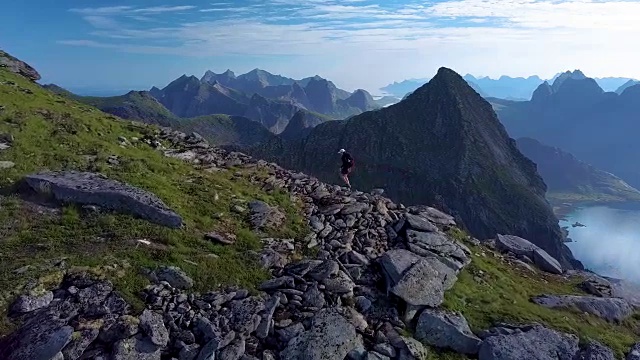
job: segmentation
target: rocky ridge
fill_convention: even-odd
[[[593,351],[586,347],[579,348],[577,337],[560,333],[537,324],[524,326],[501,325],[475,335],[461,314],[440,309],[446,291],[456,283],[458,273],[471,262],[469,248],[449,235],[447,231],[455,226],[454,218],[428,206],[405,207],[382,196],[383,191],[355,192],[322,183],[316,179],[243,154],[212,147],[197,134],[188,135],[166,129],[157,136],[141,139],[166,155],[190,162],[206,171],[230,171],[237,167],[261,167],[268,176],[252,179],[268,191],[278,188],[285,189],[303,201],[311,232],[305,239],[263,239],[264,249],[259,253],[260,264],[274,276],[260,285],[258,294],[251,294],[246,289],[226,288],[202,294],[189,292],[194,282],[177,267],[162,268],[148,274],[153,283],[143,293],[146,310],[136,317],[127,303],[114,291],[111,283],[92,278],[86,273],[68,272],[54,292],[29,289],[13,304],[12,315],[24,322],[12,335],[0,340],[0,359],[181,359],[425,359],[428,351],[425,345],[449,349],[483,359],[517,359],[528,358],[545,359],[566,359]],[[277,210],[256,202],[249,204],[255,231],[268,224],[277,225],[282,215]],[[308,252],[314,255],[295,261],[295,253]],[[544,344],[543,350],[531,344]],[[413,330],[415,338],[405,336]]]

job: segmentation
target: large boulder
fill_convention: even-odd
[[[469,354],[477,354],[481,340],[472,332],[465,318],[460,313],[453,313],[436,309],[425,309],[420,316],[417,323],[415,337],[423,343],[440,348],[450,348],[458,353]]]
[[[452,269],[435,258],[424,258],[412,266],[392,288],[391,291],[409,304],[415,306],[429,306],[433,307],[438,306],[444,301],[444,292],[452,287],[457,280],[457,276]]]
[[[7,360],[40,359],[51,359],[63,350],[67,344],[71,341],[74,330],[72,327],[66,325],[66,321],[59,319],[52,315],[45,312],[40,312],[26,321],[19,329],[7,337],[0,339],[0,359]]]
[[[406,239],[409,249],[416,254],[427,257],[436,257],[442,262],[449,266],[456,271],[458,271],[471,262],[469,249],[459,243],[448,238],[445,234],[437,232],[421,232],[413,230],[406,230]]]
[[[26,176],[25,181],[32,189],[41,194],[51,196],[60,202],[93,205],[119,212],[130,214],[161,225],[173,228],[178,228],[182,226],[182,218],[168,207],[156,196],[144,190],[107,178],[101,174],[70,171],[64,172],[45,172]]]
[[[386,252],[380,257],[379,262],[384,272],[392,286],[400,280],[405,272],[422,258],[407,250],[401,249],[394,249]]]
[[[481,343],[478,356],[479,360],[519,360],[523,359],[532,360],[572,360],[578,351],[578,347],[579,339],[574,335],[565,334],[544,327],[539,324],[521,327],[503,327],[490,329]]]
[[[277,228],[284,222],[286,215],[276,207],[271,206],[261,201],[255,200],[248,203],[251,214],[250,217],[250,222],[254,229]]]
[[[318,312],[313,319],[311,327],[290,341],[280,355],[281,360],[314,360],[337,359],[344,359],[348,353],[355,349],[358,345],[358,339],[355,327],[342,315],[334,308],[329,309],[324,309]]]
[[[561,295],[542,295],[532,299],[533,302],[542,306],[550,308],[573,308],[591,314],[609,321],[621,321],[627,318],[633,314],[634,308],[626,300],[618,298],[605,298],[589,296]]]
[[[21,75],[33,81],[41,80],[40,74],[32,67],[28,64],[16,58],[1,50],[0,51],[0,67],[3,67],[14,73]]]
[[[537,267],[544,271],[557,274],[563,274],[563,269],[560,263],[543,249],[523,238],[512,235],[505,235],[497,234],[495,245],[497,249],[503,252],[510,252],[516,255],[525,256],[534,261]]]

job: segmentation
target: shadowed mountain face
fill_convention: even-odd
[[[551,85],[545,82],[535,92],[531,101],[519,102],[490,99],[500,119],[513,138],[529,137],[551,146],[560,148],[572,154],[583,161],[605,171],[615,174],[635,188],[640,187],[640,164],[636,161],[640,154],[640,144],[637,140],[637,135],[640,130],[638,119],[640,112],[640,85],[630,85],[620,94],[612,92],[604,92],[593,79],[575,74],[558,79]]]
[[[514,141],[510,139],[488,103],[473,90],[462,77],[449,69],[441,68],[432,80],[399,103],[386,108],[357,115],[346,121],[336,121],[320,124],[304,139],[295,143],[275,142],[251,151],[289,166],[313,174],[326,181],[338,182],[339,157],[336,149],[347,148],[356,158],[356,169],[351,183],[360,190],[382,187],[393,197],[407,204],[433,204],[454,214],[478,238],[494,237],[497,233],[515,234],[530,239],[566,264],[578,265],[564,244],[558,222],[545,198],[546,186],[536,171],[535,164],[519,152]]]
[[[522,153],[537,164],[537,170],[548,186],[547,198],[564,202],[570,201],[640,201],[640,192],[613,174],[603,171],[577,159],[572,155],[557,148],[544,145],[536,140],[529,138],[519,138],[516,144]]]
[[[284,131],[280,135],[281,138],[287,141],[298,140],[302,139],[311,133],[312,129],[318,125],[331,120],[323,115],[305,110],[300,110],[292,117]]]

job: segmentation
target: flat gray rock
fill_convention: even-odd
[[[535,325],[513,330],[509,329],[505,331],[498,329],[493,329],[496,335],[492,335],[485,338],[480,346],[478,358],[480,360],[572,360],[578,351],[578,340],[577,336],[562,333],[551,330],[539,325]]]
[[[25,176],[27,184],[38,193],[49,196],[53,196],[57,201],[87,205],[96,205],[114,211],[133,215],[157,224],[173,228],[178,228],[182,226],[182,218],[176,213],[170,209],[157,197],[149,192],[105,177],[99,174],[93,173],[68,171],[70,172],[47,172]]]
[[[533,260],[536,265],[542,270],[550,273],[559,274],[563,274],[563,269],[560,263],[554,258],[550,255],[544,250],[540,248],[533,251]]]
[[[406,223],[409,228],[419,231],[434,232],[438,231],[437,227],[427,219],[413,214],[405,214]]]
[[[613,290],[612,285],[610,281],[602,277],[595,274],[590,273],[586,273],[586,277],[585,281],[581,284],[584,290],[593,295],[604,297],[609,297],[613,296]],[[620,295],[616,297],[621,297]]]
[[[539,269],[550,273],[561,274],[563,273],[563,269],[560,263],[553,257],[541,248],[527,240],[517,236],[511,235],[504,235],[498,234],[495,242],[497,250],[504,252],[510,252],[516,255],[525,256],[532,260]]]
[[[579,310],[599,317],[611,322],[616,321],[621,321],[627,318],[633,314],[634,308],[626,300],[618,298],[606,298],[587,296],[563,295],[542,295],[532,299],[533,302],[542,306],[550,308],[575,308]]]
[[[533,259],[533,251],[539,248],[532,243],[527,240],[517,236],[511,235],[504,235],[498,234],[495,242],[497,250],[504,252],[508,251],[513,253],[517,255],[523,255]]]
[[[455,225],[455,221],[453,216],[447,214],[435,208],[428,206],[414,206],[407,208],[411,213],[419,215],[425,217],[435,224],[446,225]]]
[[[51,359],[63,350],[67,344],[71,341],[74,330],[71,326],[67,326],[65,321],[60,320],[42,312],[28,320],[17,330],[7,337],[0,339],[0,359],[7,360],[42,359]]]
[[[421,258],[408,250],[400,249],[394,249],[388,251],[381,256],[379,260],[384,272],[386,273],[391,282],[390,286],[394,285],[401,279],[403,274],[416,263],[421,260]]]
[[[463,354],[477,354],[481,340],[472,332],[465,318],[460,314],[437,309],[425,309],[419,317],[416,329],[415,338],[426,344],[441,348],[447,348]]]
[[[179,268],[174,266],[163,266],[153,272],[159,281],[165,281],[169,283],[172,287],[179,289],[190,289],[194,283],[192,279],[183,271]]]
[[[438,256],[443,263],[452,262],[457,263],[453,270],[458,270],[470,263],[470,253],[467,248],[457,242],[450,239],[444,234],[437,232],[420,232],[412,230],[407,230],[406,237],[407,242],[424,250],[426,250]],[[409,248],[419,255],[426,256],[417,251],[413,248]]]
[[[334,308],[329,309],[322,309],[316,314],[309,329],[290,341],[287,346],[280,354],[280,359],[285,360],[315,360],[338,359],[344,359],[350,351],[356,348],[358,344],[357,334],[354,326]]]
[[[251,213],[250,216],[250,222],[254,229],[274,228],[282,225],[286,217],[278,208],[270,206],[262,201],[254,200],[248,204]]]
[[[418,262],[405,273],[397,284],[390,290],[409,304],[416,306],[429,306],[433,307],[438,306],[444,301],[444,292],[452,287],[457,280],[457,276],[453,270],[435,258],[425,258]]]

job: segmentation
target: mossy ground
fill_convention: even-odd
[[[462,313],[468,321],[471,328],[475,331],[486,329],[499,322],[522,324],[537,322],[561,331],[578,335],[582,341],[595,340],[611,347],[620,359],[637,340],[640,328],[640,316],[636,315],[620,324],[612,324],[594,316],[571,310],[547,309],[530,301],[531,297],[543,294],[585,294],[578,286],[582,279],[578,277],[569,278],[540,272],[532,273],[526,269],[510,264],[504,259],[485,248],[477,247],[467,243],[473,253],[472,263],[459,274],[457,282],[451,290],[445,294],[445,307]],[[466,241],[466,236],[458,230],[450,232],[456,238]]]
[[[258,250],[261,245],[259,237],[249,229],[246,215],[229,211],[234,204],[258,199],[280,207],[288,215],[283,227],[269,231],[268,236],[300,239],[305,235],[306,227],[298,205],[286,192],[266,193],[247,179],[260,175],[255,170],[241,169],[212,173],[199,170],[179,160],[167,158],[144,143],[132,140],[153,132],[155,128],[126,121],[105,114],[95,109],[49,92],[23,78],[0,69],[0,133],[10,133],[15,139],[11,148],[0,152],[0,160],[15,162],[14,168],[0,169],[0,186],[5,190],[0,202],[0,297],[0,311],[4,317],[8,304],[25,283],[45,275],[43,268],[54,274],[61,259],[70,267],[90,268],[113,281],[119,291],[135,305],[138,293],[148,283],[142,270],[160,265],[178,265],[195,280],[196,291],[207,291],[219,285],[235,284],[251,288],[269,276],[249,254],[248,250]],[[186,226],[182,229],[170,229],[125,215],[86,212],[74,206],[48,207],[18,196],[10,189],[25,175],[44,170],[74,170],[98,172],[152,192],[183,217]],[[237,242],[231,246],[217,245],[205,240],[202,236],[211,230],[237,235]],[[0,319],[0,336],[7,331],[10,323]],[[119,164],[110,164],[108,158],[113,155],[118,156]],[[121,145],[118,137],[126,137],[131,144]],[[141,239],[151,241],[153,245],[147,246],[137,241]],[[29,269],[21,273],[14,271],[28,265]]]

